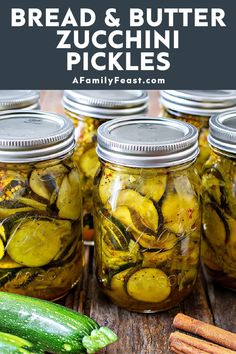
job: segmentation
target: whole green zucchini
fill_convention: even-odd
[[[113,331],[105,327],[101,327],[93,320],[86,316],[54,303],[25,296],[2,292],[0,292],[0,330],[16,335],[37,344],[37,346],[44,351],[56,354],[71,353],[71,354],[80,353],[94,353],[100,349],[116,341],[117,337]]]
[[[0,353],[3,354],[43,354],[44,352],[40,350],[35,348],[33,344],[26,340],[11,334],[7,333],[0,332]]]

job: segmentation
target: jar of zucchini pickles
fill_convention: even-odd
[[[12,292],[50,300],[54,300],[63,296],[81,279],[83,258],[81,215],[81,199],[79,173],[71,158],[75,146],[73,125],[69,119],[55,114],[38,111],[12,111],[1,115],[0,124],[0,291]]]
[[[147,107],[148,96],[146,92],[139,90],[127,91],[129,90],[104,90],[100,91],[94,90],[89,91],[85,90],[69,90],[64,92],[63,102],[66,114],[74,122],[77,147],[73,158],[79,167],[81,178],[83,201],[83,218],[84,238],[87,244],[93,244],[94,234],[93,219],[92,212],[93,208],[92,193],[94,176],[99,166],[99,162],[96,154],[97,128],[106,121],[123,116],[137,115],[146,111]]]
[[[214,280],[223,286],[236,290],[236,111],[213,116],[210,121],[210,129],[209,142],[211,149],[211,153],[209,158],[204,167],[202,179],[203,189],[203,229],[202,252],[202,257],[205,267]]]
[[[169,309],[180,303],[191,291],[196,279],[199,261],[200,236],[201,224],[199,191],[200,181],[194,163],[198,154],[198,136],[196,128],[186,123],[171,119],[159,118],[135,118],[115,120],[104,124],[98,129],[98,145],[97,152],[102,164],[95,177],[94,214],[96,235],[95,242],[95,252],[96,274],[101,289],[115,304],[131,311],[150,313]]]
[[[0,90],[0,111],[11,110],[26,110],[39,109],[40,107],[40,92],[36,90]]]
[[[210,150],[207,140],[209,125],[209,119],[212,114],[222,112],[236,106],[236,90],[188,90],[184,91],[178,90],[164,90],[160,92],[162,106],[161,115],[166,117],[180,119],[192,124],[198,128],[199,132],[199,140],[200,154],[197,161],[197,167],[200,174],[202,173],[202,168],[209,156]]]

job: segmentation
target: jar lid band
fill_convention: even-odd
[[[0,90],[0,111],[19,109],[35,109],[39,107],[39,105],[40,91],[36,90]]]
[[[123,116],[136,115],[140,113],[144,113],[146,111],[148,103],[148,95],[146,91],[138,90],[104,90],[100,91],[94,90],[64,90],[63,103],[65,109],[80,115],[100,119],[109,120],[114,118]]]
[[[164,107],[177,112],[193,115],[199,115],[209,117],[215,113],[219,113],[236,106],[236,90],[172,90],[164,90],[160,92],[160,100]]]
[[[173,119],[160,118],[132,117],[128,118],[116,119],[101,125],[98,130],[98,141],[97,154],[103,160],[120,165],[131,167],[147,168],[172,166],[188,162],[194,160],[197,156],[199,152],[198,145],[198,132],[196,128],[187,123]]]
[[[22,111],[16,110],[3,113],[0,114],[0,162],[17,163],[26,163],[46,160],[60,157],[68,153],[73,149],[75,144],[74,137],[74,129],[73,124],[68,118],[53,113],[38,111]]]
[[[227,152],[235,154],[236,152],[236,110],[228,112],[212,116],[209,123],[210,125],[210,130],[208,140],[210,145],[225,152]]]

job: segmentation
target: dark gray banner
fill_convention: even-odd
[[[0,66],[0,89],[108,89],[220,89],[236,89],[236,55],[235,46],[236,24],[236,0],[125,0],[98,0],[1,0],[0,5],[0,33],[1,43]]]

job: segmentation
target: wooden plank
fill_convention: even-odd
[[[196,318],[205,322],[211,323],[213,324],[214,322],[211,309],[209,305],[208,295],[207,292],[206,287],[203,280],[203,276],[202,272],[200,272],[193,292],[190,295],[183,303],[181,306],[182,308],[182,312],[192,317]]]
[[[172,330],[172,321],[177,312],[179,312],[180,308],[175,309],[161,313],[153,314],[141,314],[129,312],[119,308],[111,303],[98,289],[95,279],[90,279],[88,291],[91,297],[90,302],[90,316],[103,325],[110,327],[116,332],[120,339],[119,341],[101,351],[101,354],[119,354],[123,353],[128,354],[165,354],[170,353],[168,350],[168,341],[169,335]]]
[[[215,325],[230,331],[236,332],[236,295],[235,291],[224,289],[216,284],[212,283],[211,279],[205,274],[207,280],[206,285],[208,293],[210,304],[211,309],[213,314],[214,320]]]

